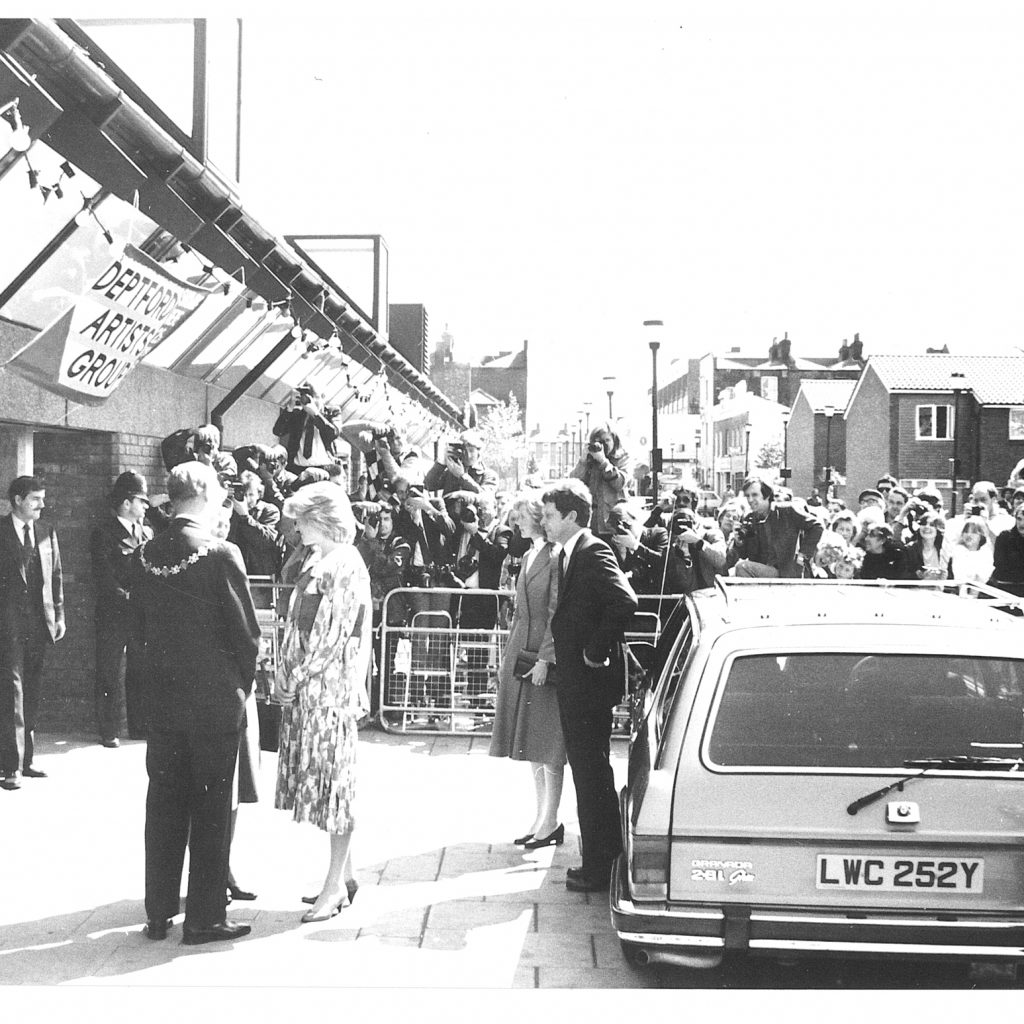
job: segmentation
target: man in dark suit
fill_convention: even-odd
[[[47,774],[33,766],[33,734],[38,712],[44,653],[49,645],[60,640],[65,632],[61,558],[55,530],[38,518],[45,505],[45,483],[34,476],[18,476],[9,487],[11,513],[0,521],[0,709],[0,789],[19,790],[21,774],[29,778],[43,778]]]
[[[118,732],[122,665],[124,670],[123,690],[129,738],[144,739],[146,734],[142,705],[143,667],[141,641],[133,634],[128,589],[133,555],[139,545],[153,538],[153,529],[144,522],[149,503],[146,479],[138,473],[126,471],[117,478],[110,496],[112,511],[92,532],[90,544],[96,591],[96,671],[95,704],[98,728],[102,745],[111,749],[119,746]]]
[[[583,892],[607,890],[612,865],[621,850],[621,823],[610,757],[612,711],[623,695],[625,675],[623,633],[638,604],[609,546],[580,525],[591,521],[590,491],[578,480],[568,480],[544,493],[542,522],[548,539],[560,545],[558,603],[551,622],[558,672],[557,694],[568,759],[573,772],[583,849],[583,867],[568,869],[566,883],[568,889]]]
[[[165,939],[171,918],[179,912],[179,894],[186,842],[191,856],[182,942],[192,944],[234,939],[249,933],[251,927],[225,921],[232,790],[245,698],[253,685],[260,632],[240,553],[231,542],[215,540],[210,530],[227,496],[214,470],[196,461],[176,466],[168,476],[168,492],[175,514],[168,529],[136,551],[129,600],[145,645],[145,710],[148,727],[147,769],[149,777],[145,830],[147,935],[153,939]]]

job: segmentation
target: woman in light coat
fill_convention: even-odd
[[[630,459],[609,423],[597,424],[590,433],[587,453],[580,460],[570,476],[584,481],[592,496],[592,512],[589,527],[593,533],[607,540],[611,537],[612,530],[608,523],[608,516],[612,508],[627,497],[626,487],[630,477]]]
[[[555,652],[550,623],[557,600],[557,560],[552,553],[552,545],[546,542],[541,525],[542,502],[535,498],[516,501],[510,518],[523,537],[533,542],[523,557],[516,588],[515,606],[508,640],[499,669],[495,719],[489,751],[491,756],[530,761],[536,793],[536,814],[529,832],[513,841],[529,850],[563,843],[564,827],[557,823],[566,754],[554,677]],[[534,659],[533,668],[517,677],[516,662],[522,663]]]

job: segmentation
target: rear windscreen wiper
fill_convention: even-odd
[[[905,785],[932,771],[967,769],[979,769],[1017,771],[1024,767],[1024,759],[1015,758],[984,757],[969,755],[959,755],[950,757],[909,759],[903,762],[903,767],[920,769],[917,775],[899,779],[852,802],[847,808],[848,814],[855,815],[863,808],[875,802],[895,789],[902,791]]]

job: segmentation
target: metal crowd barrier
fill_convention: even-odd
[[[414,733],[489,734],[493,722],[498,669],[507,639],[512,592],[478,588],[400,588],[392,591],[382,600],[380,638],[376,653],[380,687],[379,723],[387,731]],[[481,618],[488,624],[476,625]]]
[[[401,587],[390,592],[382,602],[380,624],[375,634],[372,673],[379,685],[367,687],[381,696],[376,715],[382,728],[389,732],[490,735],[494,719],[498,669],[508,637],[514,592],[484,589]],[[269,577],[250,576],[250,583],[262,632],[255,689],[262,713],[272,706],[273,685],[292,585],[275,582]],[[638,595],[639,606],[624,635],[632,646],[657,644],[662,625],[682,595]],[[475,598],[478,612],[483,599],[495,603],[485,613],[494,626],[463,625],[463,620],[475,617],[458,598]],[[629,735],[629,703],[621,704],[614,712],[613,734]]]

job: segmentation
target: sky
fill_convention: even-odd
[[[1019,128],[1024,66],[1020,58],[1024,15],[1002,3],[685,3],[468,5],[435,0],[429,4],[339,5],[320,17],[315,7],[245,11],[242,188],[245,206],[277,233],[382,233],[390,251],[390,301],[425,303],[434,341],[447,324],[461,360],[531,343],[531,420],[557,427],[584,399],[605,407],[603,376],[617,375],[616,394],[642,407],[652,365],[643,320],[664,320],[659,378],[665,384],[683,365],[669,362],[733,348],[765,356],[772,339],[788,332],[795,355],[830,355],[858,331],[868,353],[917,352],[946,343],[952,351],[1009,353],[1024,345],[1023,151]]]

